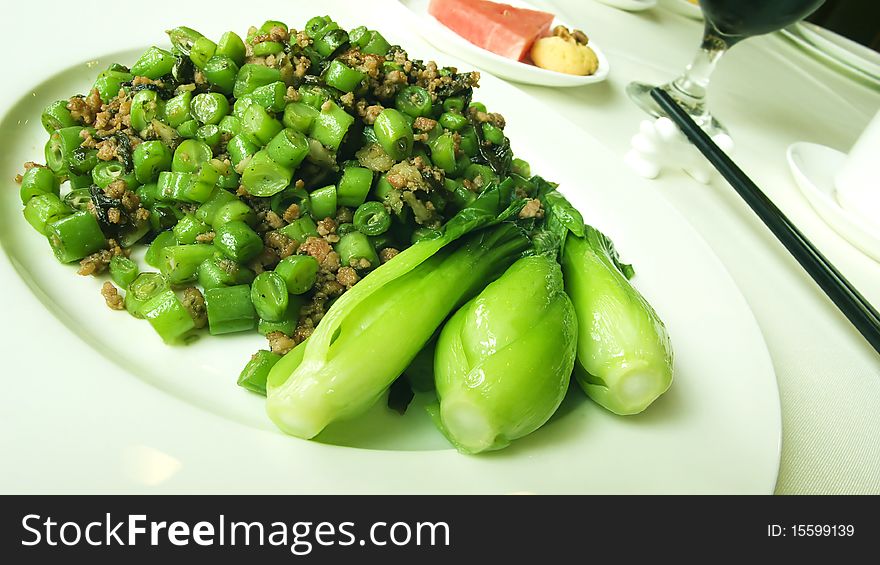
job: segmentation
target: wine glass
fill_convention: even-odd
[[[681,76],[661,87],[710,135],[727,131],[709,112],[706,105],[706,93],[712,72],[721,56],[731,47],[746,38],[775,31],[802,19],[818,8],[825,0],[700,0],[705,22],[703,40],[699,51]],[[665,114],[649,95],[653,85],[633,81],[627,87],[627,93],[641,108],[657,118]]]

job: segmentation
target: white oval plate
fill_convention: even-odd
[[[603,81],[607,78],[610,68],[608,61],[601,49],[591,40],[588,46],[596,53],[599,63],[596,73],[588,76],[579,76],[556,72],[504,57],[479,47],[465,39],[441,23],[428,13],[429,0],[399,0],[410,16],[411,24],[428,42],[442,51],[466,61],[471,65],[487,71],[501,78],[517,82],[544,86],[567,87],[576,87]],[[516,0],[506,2],[517,7],[539,9],[529,3]],[[565,25],[570,28],[578,26],[561,21],[557,18],[550,26]],[[583,30],[589,35],[588,30]]]
[[[262,399],[235,386],[236,374],[252,352],[266,343],[259,335],[206,337],[187,347],[165,347],[146,323],[106,308],[99,293],[100,281],[75,275],[73,267],[57,264],[43,239],[23,221],[16,189],[0,191],[0,273],[5,392],[0,398],[0,448],[8,464],[0,466],[0,491],[13,492],[399,493],[772,493],[779,463],[780,409],[773,368],[754,316],[722,265],[692,228],[647,183],[633,176],[601,144],[540,102],[487,75],[479,98],[506,116],[515,150],[537,170],[557,182],[589,221],[613,237],[625,258],[637,266],[636,284],[667,322],[676,352],[676,380],[671,390],[642,415],[623,418],[605,412],[575,389],[551,423],[505,450],[485,456],[464,457],[449,447],[417,405],[402,419],[379,405],[372,414],[340,427],[321,439],[360,446],[355,448],[301,440],[283,435],[266,419]],[[26,160],[39,157],[46,138],[37,118],[44,104],[88,88],[98,69],[113,61],[132,62],[148,43],[120,29],[111,42],[128,50],[104,56],[108,37],[86,37],[60,57],[100,58],[97,64],[49,70],[29,59],[9,72],[27,71],[32,88],[18,95],[2,91],[0,177],[10,179]],[[214,34],[243,27],[240,19],[192,5],[159,1],[139,22],[162,45],[162,30],[183,22]],[[353,20],[350,5],[330,1],[321,8],[349,28],[364,22],[408,48],[414,57],[434,57],[437,53],[381,9]],[[109,26],[111,15],[73,15],[69,25]],[[276,4],[253,1],[254,20],[279,17]],[[37,58],[46,62],[57,56],[53,51]],[[441,63],[462,65],[460,61],[439,57]]]
[[[823,145],[805,142],[798,142],[788,146],[787,159],[793,176],[799,188],[815,210],[828,224],[844,238],[873,259],[880,261],[880,232],[846,209],[840,206],[835,196],[834,177],[846,160],[846,154]]]
[[[658,0],[595,0],[599,2],[622,10],[635,12],[639,11],[643,11],[656,6]]]

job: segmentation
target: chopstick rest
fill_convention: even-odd
[[[653,179],[658,177],[665,170],[682,169],[700,183],[707,184],[719,174],[705,159],[696,148],[668,117],[661,117],[654,120],[643,120],[640,124],[639,132],[631,138],[631,148],[624,157],[624,163],[642,177]],[[734,147],[733,140],[727,135],[722,133],[712,137],[713,141],[727,153],[731,153]]]

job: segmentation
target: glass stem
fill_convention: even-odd
[[[692,61],[687,67],[683,75],[673,81],[670,85],[669,92],[680,102],[687,107],[698,112],[704,111],[707,88],[712,74],[720,57],[726,52],[726,46],[718,45],[717,41],[707,38]]]

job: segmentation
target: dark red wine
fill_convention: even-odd
[[[700,0],[700,5],[706,17],[707,27],[720,34],[727,43],[734,43],[749,36],[760,35],[781,29],[804,18],[818,8],[825,0]]]

